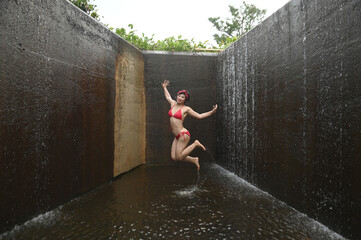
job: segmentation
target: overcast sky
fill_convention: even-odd
[[[168,0],[92,0],[91,3],[97,5],[98,13],[101,17],[101,22],[109,25],[110,27],[119,28],[123,27],[127,29],[128,24],[133,24],[137,34],[138,35],[144,34],[150,38],[153,33],[156,40],[161,40],[167,37],[182,35],[183,38],[191,39],[193,38],[197,41],[203,41],[208,40],[215,45],[212,34],[216,34],[216,30],[207,18],[212,17],[220,17],[225,18],[230,16],[228,5],[238,7],[242,4],[242,0],[220,0],[216,1],[212,0],[180,0],[176,1]],[[246,0],[246,3],[256,5],[258,8],[267,10],[265,19],[280,8],[286,4],[290,0]]]

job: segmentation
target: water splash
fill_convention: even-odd
[[[195,194],[199,189],[197,185],[193,185],[193,186],[188,187],[184,189],[175,191],[176,195],[180,197],[184,197],[191,198],[195,196]]]
[[[61,218],[61,212],[62,206],[59,206],[57,209],[41,214],[29,220],[23,224],[21,225],[17,225],[11,230],[0,234],[0,240],[4,239],[14,239],[13,236],[14,236],[29,228],[35,227],[38,228],[45,227],[49,227],[53,226],[57,224]]]
[[[180,197],[193,198],[196,194],[197,193],[201,191],[201,189],[199,185],[200,176],[200,172],[198,171],[197,170],[198,176],[197,174],[197,179],[196,184],[185,188],[180,190],[175,191],[175,194]]]
[[[212,162],[216,163],[214,162],[216,162],[215,159],[211,153],[208,149],[209,148],[206,148],[206,152],[209,153],[210,157],[212,158]],[[199,173],[198,172],[198,174],[199,174]]]

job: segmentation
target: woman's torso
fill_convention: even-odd
[[[186,116],[186,112],[185,114],[186,107],[184,105],[180,106],[178,104],[174,104],[176,105],[173,105],[168,113],[168,114],[170,117],[170,124],[172,132],[175,136],[179,134],[184,128],[183,126],[183,122]]]

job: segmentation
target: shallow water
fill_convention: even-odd
[[[12,230],[0,235],[0,239],[208,239],[340,239],[344,238],[315,221],[300,213],[266,193],[261,191],[215,164],[203,164],[199,175],[193,166],[184,165],[168,166],[142,166],[126,174],[110,183],[104,185],[56,209],[31,220],[21,226],[17,226]]]

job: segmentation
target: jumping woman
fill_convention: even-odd
[[[172,132],[175,137],[172,144],[171,151],[171,159],[175,161],[183,161],[190,162],[196,165],[198,172],[200,168],[199,161],[199,157],[192,157],[188,155],[197,147],[204,149],[202,150],[207,150],[197,139],[193,143],[187,147],[190,140],[190,134],[188,130],[183,127],[183,122],[186,116],[188,115],[197,119],[202,119],[210,116],[215,113],[217,109],[217,105],[214,105],[211,111],[200,114],[196,112],[191,108],[185,105],[186,102],[190,100],[190,96],[187,90],[182,90],[177,93],[177,97],[176,101],[172,99],[170,94],[167,89],[168,84],[169,86],[169,81],[165,80],[162,84],[165,96],[171,107],[168,113],[170,117],[170,124]]]

